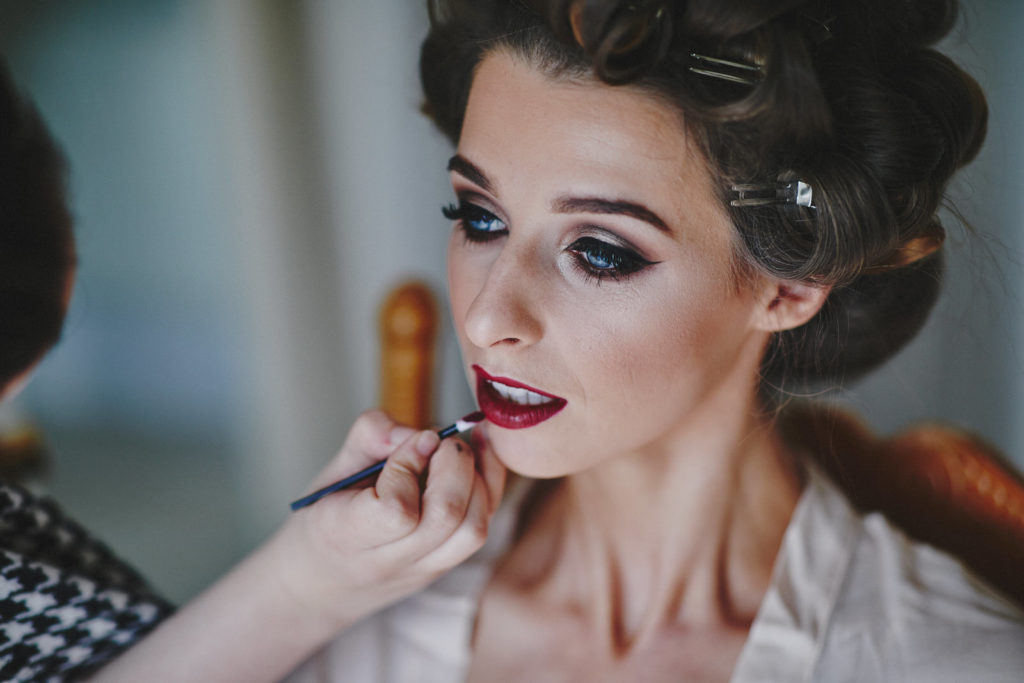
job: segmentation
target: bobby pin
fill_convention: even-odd
[[[728,81],[748,85],[756,85],[762,74],[762,67],[699,54],[691,53],[690,57],[696,61],[698,65],[690,66],[689,70],[697,74]]]
[[[735,193],[736,197],[730,201],[730,205],[736,207],[743,207],[790,204],[814,209],[812,188],[801,180],[770,183],[737,184],[730,187],[731,191]]]

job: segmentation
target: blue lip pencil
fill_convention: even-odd
[[[291,510],[295,511],[312,504],[324,496],[337,491],[343,490],[381,471],[387,460],[383,460],[356,473],[294,501],[290,505]],[[439,431],[438,436],[442,439],[467,431],[484,419],[484,414],[480,411],[476,411],[465,416],[451,425]]]

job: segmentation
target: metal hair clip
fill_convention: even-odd
[[[635,13],[647,10],[651,5],[658,5],[653,18],[656,20],[659,19],[664,14],[665,6],[669,3],[664,0],[637,0],[626,5],[626,11]]]
[[[798,18],[802,24],[807,35],[815,45],[819,45],[833,38],[832,25],[836,20],[835,16],[821,18],[813,16],[807,13],[799,13]]]
[[[833,38],[832,26],[837,21],[837,17],[832,8],[833,3],[829,0],[813,0],[804,5],[796,14],[797,23],[814,45],[819,45]]]
[[[730,200],[730,205],[736,207],[743,207],[790,204],[814,209],[812,188],[801,180],[770,183],[742,184],[733,185],[730,189],[737,195],[734,199]]]
[[[702,75],[727,81],[749,85],[756,85],[763,74],[763,70],[760,66],[747,64],[699,54],[691,52],[690,57],[698,63],[689,67],[689,71]]]

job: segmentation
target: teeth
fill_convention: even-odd
[[[539,405],[550,402],[552,399],[541,394],[517,387],[513,387],[494,381],[488,380],[488,382],[495,390],[500,395],[507,400],[522,405]]]

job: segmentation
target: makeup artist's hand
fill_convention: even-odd
[[[484,543],[490,521],[500,501],[506,472],[480,436],[474,440],[477,452],[459,438],[440,440],[434,431],[417,431],[399,425],[381,411],[370,411],[357,418],[339,454],[312,485],[311,491],[386,458],[387,463],[372,486],[336,492],[295,513],[284,528],[280,571],[286,590],[312,614],[330,611],[322,616],[338,619],[340,628],[420,589],[468,557]]]
[[[162,623],[155,631],[103,669],[95,678],[106,683],[151,680],[157,670],[161,681],[217,680],[245,682],[278,680],[350,624],[418,590],[480,548],[503,490],[505,470],[478,436],[476,452],[456,437],[440,443],[436,433],[403,428],[379,411],[363,414],[354,424],[340,452],[312,486],[313,490],[387,457],[388,461],[373,485],[336,492],[291,515],[274,536],[203,593]]]

